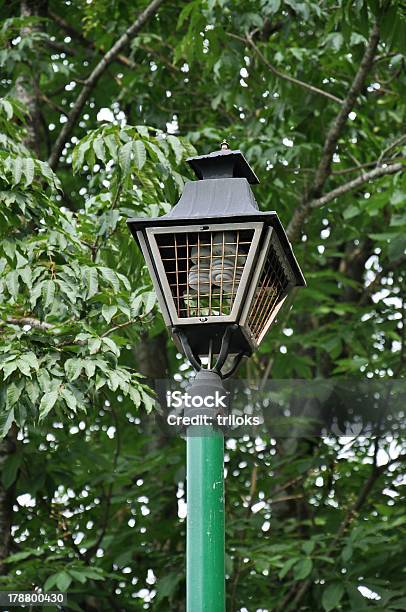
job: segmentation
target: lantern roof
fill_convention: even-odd
[[[246,178],[216,178],[192,181],[186,183],[180,199],[171,211],[164,216],[168,219],[177,219],[184,218],[195,219],[205,217],[224,217],[237,215],[258,214],[258,205]]]
[[[245,158],[243,154],[240,150],[231,150],[227,148],[222,148],[221,150],[213,152],[209,154],[192,157],[186,160],[200,180],[226,178],[245,178],[251,184],[258,184],[259,180]]]

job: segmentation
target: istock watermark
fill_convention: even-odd
[[[226,381],[223,389],[213,389],[204,385],[196,392],[187,387],[188,381],[179,382],[165,379],[156,382],[156,390],[159,401],[159,411],[153,411],[148,418],[155,419],[156,431],[161,435],[195,435],[193,425],[210,425],[221,428],[225,436],[232,437],[250,436],[265,439],[270,436],[274,439],[312,437],[317,436],[335,438],[369,438],[378,435],[390,435],[394,439],[404,439],[406,432],[406,379],[385,380],[379,379],[364,380],[332,378],[311,380],[271,380],[265,385],[260,381],[245,380],[241,379]]]
[[[227,399],[227,394],[220,394],[217,390],[214,395],[205,395],[204,397],[199,395],[192,395],[187,392],[177,391],[167,391],[166,395],[167,405],[168,408],[201,408],[203,407],[213,409],[222,409],[226,410],[228,408]]]
[[[166,395],[167,409],[176,409],[167,415],[166,419],[167,425],[183,428],[194,426],[210,425],[224,428],[247,427],[255,427],[262,424],[263,420],[260,416],[228,414],[229,402],[228,394],[223,394],[218,391],[211,395],[207,394],[203,395],[195,394],[192,395],[186,391],[167,391]],[[184,414],[175,413],[177,409],[182,409]]]

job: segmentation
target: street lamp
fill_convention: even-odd
[[[305,285],[305,281],[277,213],[259,211],[250,185],[259,182],[240,150],[230,150],[224,141],[220,151],[187,159],[199,180],[186,183],[181,199],[169,213],[160,217],[128,219],[128,225],[143,254],[153,282],[164,320],[178,347],[185,355],[197,373],[190,389],[191,394],[209,394],[211,389],[222,389],[222,381],[235,371],[243,357],[251,355],[259,346],[289,294],[296,287]],[[187,608],[188,612],[224,612],[224,532],[223,433],[216,428],[209,427],[206,432],[191,426],[187,432]],[[217,410],[204,408],[199,410],[215,418]],[[201,357],[208,357],[208,367],[203,369]],[[227,369],[228,357],[233,359]]]

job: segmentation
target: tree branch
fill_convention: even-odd
[[[403,134],[403,135],[396,139],[387,147],[383,150],[378,160],[377,166],[383,163],[384,161],[385,156],[391,151],[398,146],[402,144],[406,141],[406,134]]]
[[[336,118],[331,125],[325,141],[322,157],[315,177],[313,188],[313,197],[319,195],[331,171],[331,164],[338,140],[347,121],[348,116],[355,104],[358,96],[362,89],[366,78],[372,66],[379,40],[379,29],[378,24],[375,24],[372,30],[371,36],[364,53],[360,66],[352,83],[347,96]]]
[[[254,42],[250,34],[247,34],[245,39],[236,35],[229,33],[229,36],[236,38],[247,43],[251,47],[261,60],[267,67],[273,75],[281,79],[282,79],[306,89],[311,92],[325,97],[339,104],[343,104],[343,100],[330,93],[310,84],[295,78],[276,69],[266,58]]]
[[[339,176],[352,173],[363,169],[377,167],[383,164],[387,165],[394,162],[402,161],[406,161],[406,157],[394,157],[394,156],[382,159],[382,154],[378,160],[373,161],[364,163],[358,163],[354,166],[331,172],[331,176]],[[298,172],[299,171],[303,172],[303,169],[298,168]]]
[[[296,209],[290,222],[287,229],[287,233],[288,237],[292,242],[298,239],[303,224],[310,213],[311,209],[311,201],[315,198],[320,198],[324,185],[331,173],[331,164],[338,140],[347,122],[348,116],[355,104],[358,96],[364,86],[365,80],[372,66],[379,40],[379,27],[376,22],[372,30],[370,38],[365,50],[361,63],[339,112],[330,127],[326,137],[321,158],[314,179],[313,185],[303,199],[301,203]]]
[[[164,0],[153,0],[145,10],[141,13],[137,19],[116,42],[98,63],[86,80],[84,85],[75,102],[68,116],[68,120],[63,126],[57,138],[49,157],[48,162],[53,170],[57,167],[61,153],[76,123],[83,108],[96,84],[109,65],[117,56],[120,52],[141,29],[145,24],[157,11]]]
[[[332,200],[362,185],[367,182],[383,176],[393,174],[405,168],[405,165],[401,163],[397,163],[384,167],[378,167],[368,172],[364,173],[352,180],[334,189],[318,199],[313,200],[310,204],[310,208],[318,208],[326,204]]]
[[[37,319],[30,317],[22,317],[16,318],[8,317],[5,323],[21,326],[29,325],[33,328],[43,330],[41,331],[46,331],[54,328],[55,326],[49,323],[41,321]]]
[[[100,337],[103,338],[114,332],[118,330],[129,326],[135,323],[135,320],[131,319],[123,323],[115,325],[115,326],[102,333]]]
[[[57,14],[51,10],[47,12],[53,20],[73,38],[81,43],[85,47],[93,50],[103,55],[103,50],[98,47],[93,41],[88,39],[79,31]],[[47,44],[55,49],[73,55],[77,55],[77,49],[70,49],[66,46],[52,41]],[[126,67],[134,68],[134,64],[130,59],[123,55],[117,54],[117,56],[113,59]]]

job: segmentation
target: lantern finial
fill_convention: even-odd
[[[222,141],[220,146],[221,150],[229,150],[229,148],[230,148],[228,143],[226,139],[222,139],[224,140]]]

